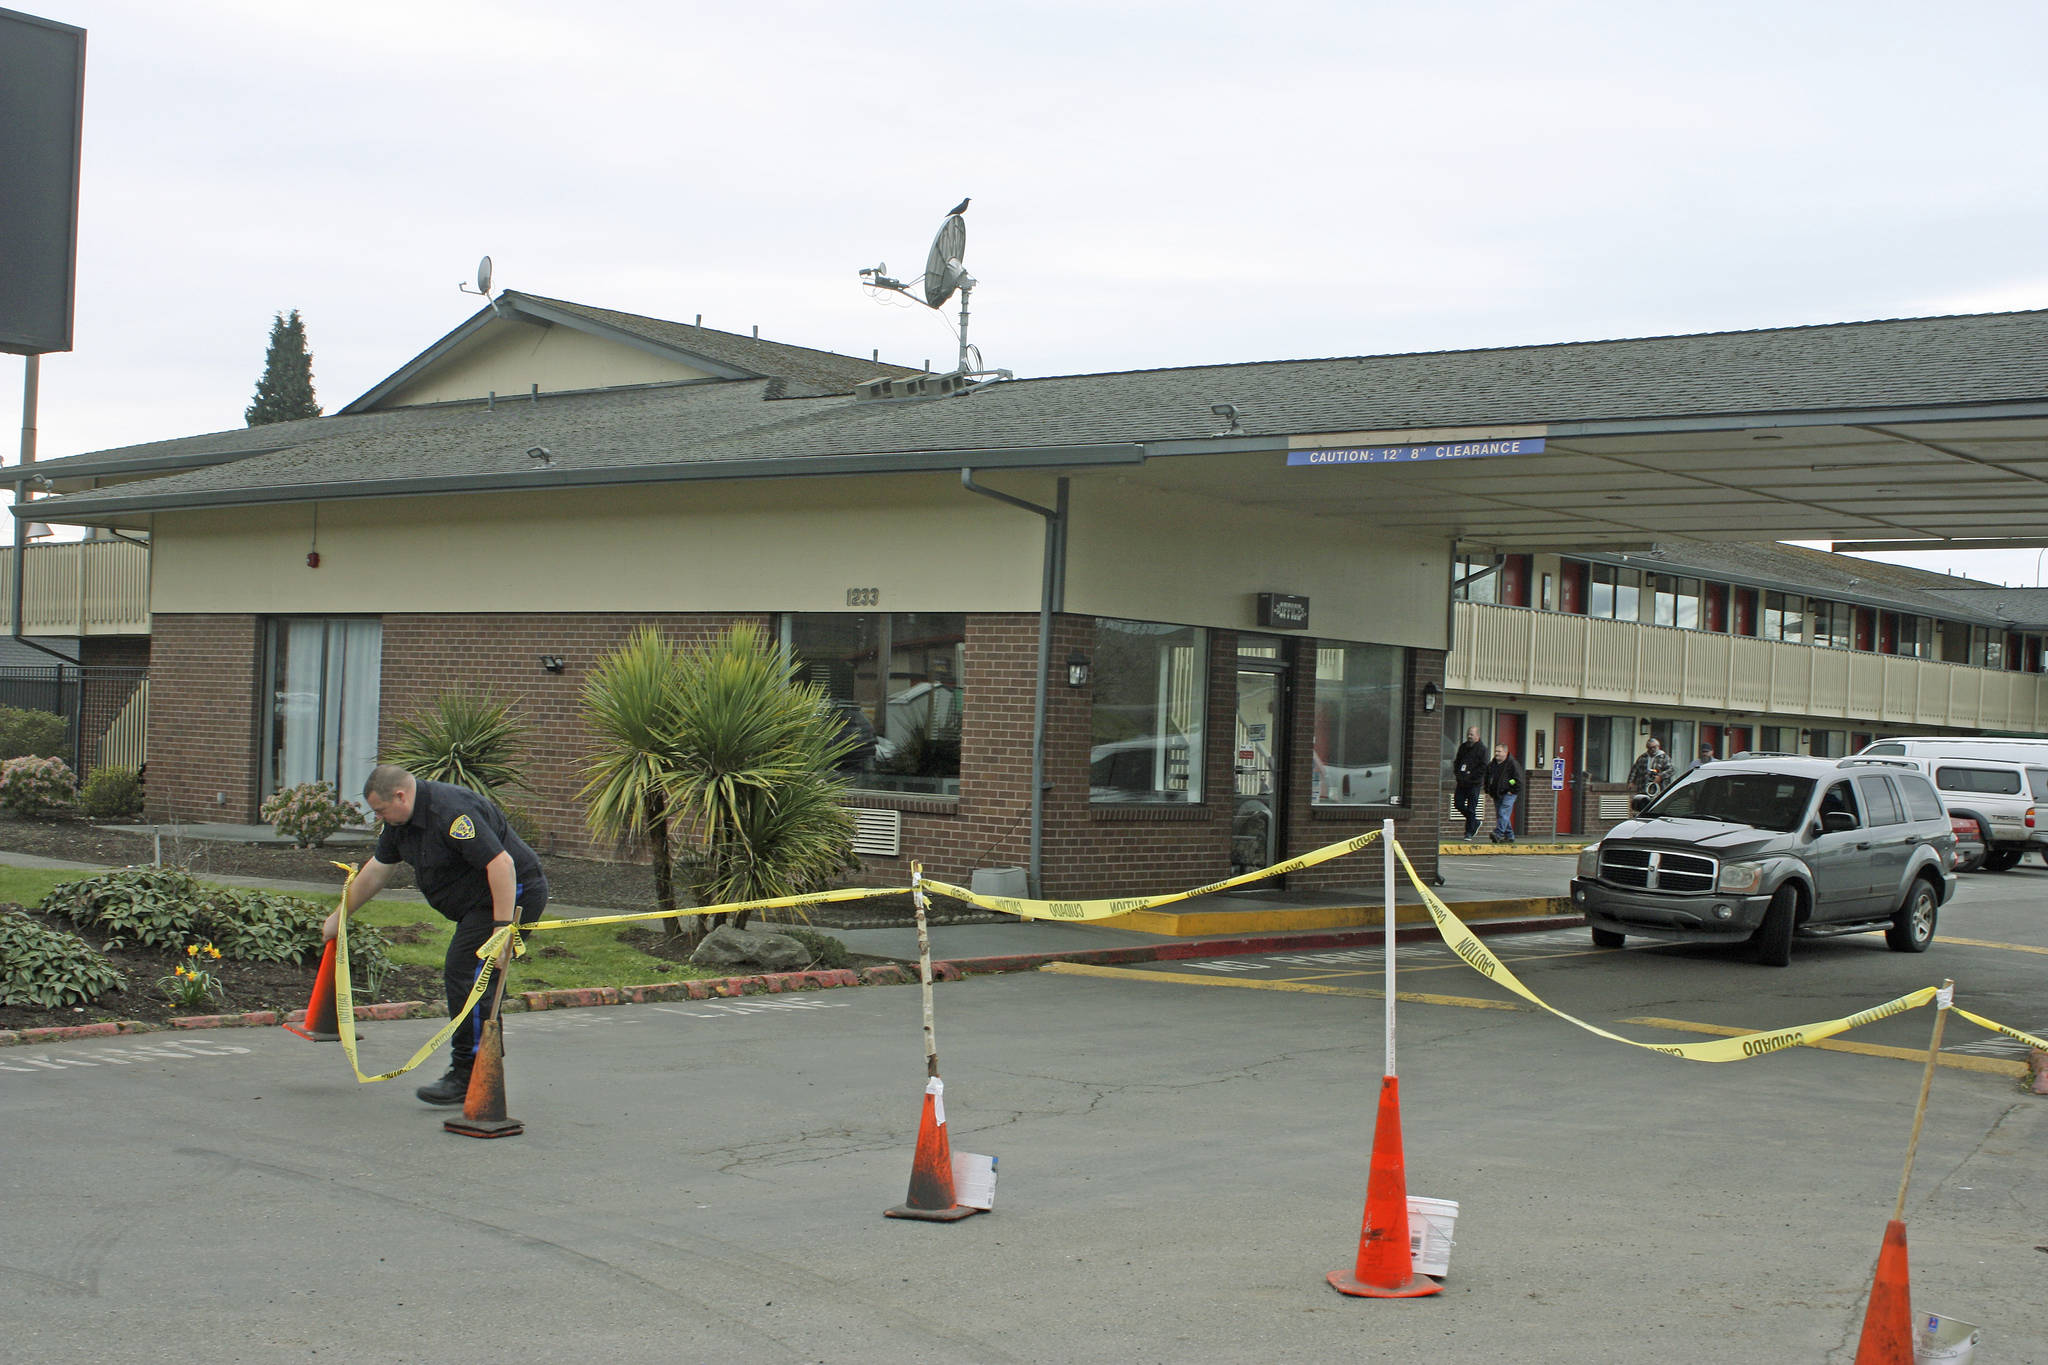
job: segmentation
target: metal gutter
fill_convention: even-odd
[[[1069,501],[1069,479],[1058,478],[1055,507],[1050,509],[975,482],[973,468],[962,466],[959,471],[962,488],[1044,517],[1045,533],[1033,721],[1031,792],[1028,868],[1028,896],[1042,896],[1044,802],[1048,785],[1045,779],[1046,738],[1052,618],[1063,606]]]
[[[73,494],[37,504],[37,519],[66,524],[93,524],[94,518],[139,512],[381,497],[620,486],[672,482],[952,471],[965,467],[1013,469],[1131,465],[1145,462],[1148,447],[1135,443],[1102,444],[721,461],[586,468],[568,466],[501,473],[300,484],[263,488],[227,489],[101,497],[99,492]],[[93,498],[75,514],[65,512],[64,504],[72,499]]]

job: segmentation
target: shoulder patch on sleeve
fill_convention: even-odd
[[[475,827],[471,819],[466,813],[457,817],[451,825],[448,832],[451,838],[459,840],[465,840],[473,838],[476,832]]]

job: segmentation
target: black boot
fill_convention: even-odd
[[[415,1093],[421,1101],[433,1105],[458,1105],[464,1102],[470,1081],[471,1064],[466,1062],[455,1062],[441,1079],[429,1085],[419,1087]]]

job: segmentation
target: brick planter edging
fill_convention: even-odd
[[[500,1007],[507,1013],[683,1000],[710,1000],[833,988],[913,984],[919,979],[915,963],[874,965],[860,970],[836,969],[651,983],[646,985],[523,992],[505,999]],[[1279,950],[1361,946],[1384,941],[1382,929],[1349,930],[1180,941],[1136,946],[941,960],[931,963],[934,981],[958,982],[969,976],[1027,971],[1058,961],[1110,965],[1136,962],[1181,960]],[[130,1020],[18,1030],[0,1030],[0,1047],[72,1041],[157,1031],[276,1026],[304,1021],[305,1010],[177,1017],[162,1025]],[[447,1017],[440,1002],[404,1001],[354,1007],[358,1021]],[[1486,922],[1471,927],[1487,936],[1552,929],[1581,921],[1575,913]],[[1398,943],[1435,937],[1433,925],[1396,928]]]

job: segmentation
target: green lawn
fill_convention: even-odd
[[[654,957],[620,940],[621,933],[638,925],[601,927],[536,935],[530,943],[531,953],[512,971],[510,989],[528,990],[640,985],[720,974]],[[385,930],[418,928],[417,942],[390,942],[387,952],[395,962],[441,970],[454,924],[419,902],[375,901],[357,913],[357,919]],[[76,871],[31,869],[0,866],[0,903],[38,904],[56,885],[82,879]],[[337,897],[288,893],[330,909]]]

